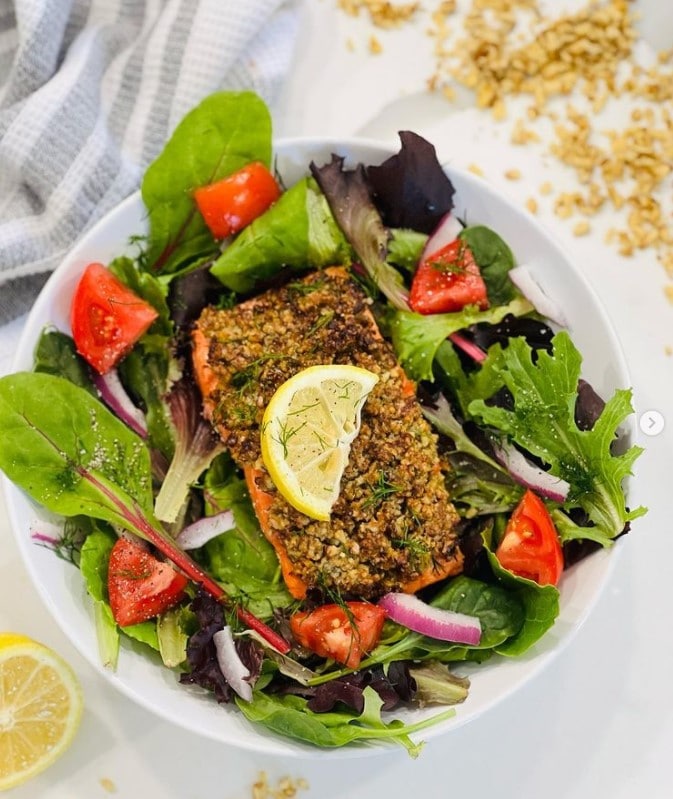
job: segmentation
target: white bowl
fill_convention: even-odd
[[[391,750],[388,745],[353,745],[337,750],[323,750],[283,739],[249,723],[235,707],[218,705],[211,695],[178,684],[177,676],[124,638],[116,672],[105,668],[100,664],[92,611],[79,571],[30,539],[30,529],[35,520],[50,517],[5,478],[6,499],[13,531],[34,585],[58,624],[82,654],[106,679],[133,700],[174,724],[226,744],[277,756],[349,757]],[[596,295],[546,230],[526,212],[512,204],[475,176],[449,168],[448,173],[456,188],[456,214],[470,223],[483,223],[495,229],[509,243],[519,264],[528,264],[539,282],[564,312],[572,337],[584,357],[583,375],[603,397],[630,383],[621,348],[612,326]],[[561,612],[553,628],[523,657],[512,659],[495,657],[483,665],[458,667],[471,678],[470,695],[464,704],[457,706],[455,718],[422,732],[422,740],[458,731],[460,726],[479,717],[538,673],[568,642],[586,618],[608,581],[619,546],[609,551],[600,551],[569,569],[561,579]],[[14,371],[32,369],[34,349],[42,329],[47,323],[69,332],[69,311],[72,292],[83,268],[91,261],[109,262],[115,256],[132,251],[127,244],[130,235],[146,231],[146,215],[139,193],[128,198],[84,236],[47,282],[29,317],[14,361]],[[347,165],[359,162],[376,165],[392,153],[389,147],[361,140],[292,139],[276,142],[276,165],[287,186],[304,174],[310,161],[327,162],[333,152],[345,156]],[[436,708],[401,712],[396,717],[415,720],[437,712]]]

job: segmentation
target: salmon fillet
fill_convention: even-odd
[[[455,534],[458,517],[447,491],[434,433],[422,414],[414,389],[377,327],[367,296],[343,268],[332,267],[258,296],[228,310],[206,308],[193,329],[193,367],[203,398],[204,411],[244,473],[262,530],[277,552],[285,582],[294,597],[303,598],[311,589],[337,591],[341,596],[374,599],[391,590],[412,592],[462,570],[463,557]],[[339,496],[328,522],[313,520],[293,508],[275,488],[261,458],[260,426],[265,408],[277,388],[299,371],[312,365],[346,363],[366,368],[380,377],[362,409],[361,430],[352,445]]]

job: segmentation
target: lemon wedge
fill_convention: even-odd
[[[261,431],[261,445],[263,461],[275,485],[284,498],[299,511],[314,519],[328,521],[332,507],[339,496],[341,479],[348,460],[351,444],[358,434],[361,426],[361,410],[369,394],[378,380],[378,375],[357,366],[336,364],[310,367],[299,372],[280,386],[271,398],[264,414]]]
[[[0,633],[0,791],[19,785],[48,767],[66,750],[72,741],[80,723],[83,704],[79,683],[71,667],[55,652],[25,636],[12,633]]]

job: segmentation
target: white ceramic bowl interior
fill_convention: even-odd
[[[179,685],[175,674],[124,638],[116,672],[100,665],[93,619],[93,611],[78,570],[31,541],[30,530],[35,521],[50,516],[5,479],[6,498],[13,530],[34,585],[57,623],[87,660],[112,684],[133,700],[172,723],[225,744],[268,754],[288,756],[350,757],[391,750],[391,746],[350,746],[344,749],[326,751],[285,740],[247,722],[235,707],[219,706],[209,694]],[[529,214],[508,202],[482,180],[464,172],[447,169],[456,189],[456,214],[470,223],[483,223],[495,229],[510,245],[519,264],[528,264],[542,287],[562,308],[575,343],[584,355],[583,374],[603,397],[630,383],[619,342],[602,306],[578,270],[549,235]],[[617,552],[601,551],[566,571],[561,584],[561,613],[553,629],[524,657],[513,659],[495,658],[480,666],[456,666],[456,670],[471,677],[471,691],[466,703],[456,707],[456,718],[423,732],[422,740],[454,732],[469,721],[473,721],[524,684],[560,651],[586,618],[608,580]],[[130,235],[145,232],[145,212],[138,193],[126,200],[84,236],[47,282],[30,315],[15,358],[14,371],[32,369],[33,351],[43,326],[50,324],[69,332],[69,308],[73,289],[83,268],[91,261],[107,262],[123,252],[134,253],[127,243]],[[388,147],[371,142],[294,139],[276,142],[276,166],[288,186],[305,173],[311,160],[324,164],[334,152],[346,157],[346,165],[379,163],[392,153]],[[436,709],[399,712],[397,718],[416,719],[435,713]]]

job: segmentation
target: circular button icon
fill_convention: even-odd
[[[649,410],[640,415],[639,424],[641,430],[645,435],[652,436],[659,435],[663,430],[665,426],[665,421],[664,417],[659,411],[653,410]]]

